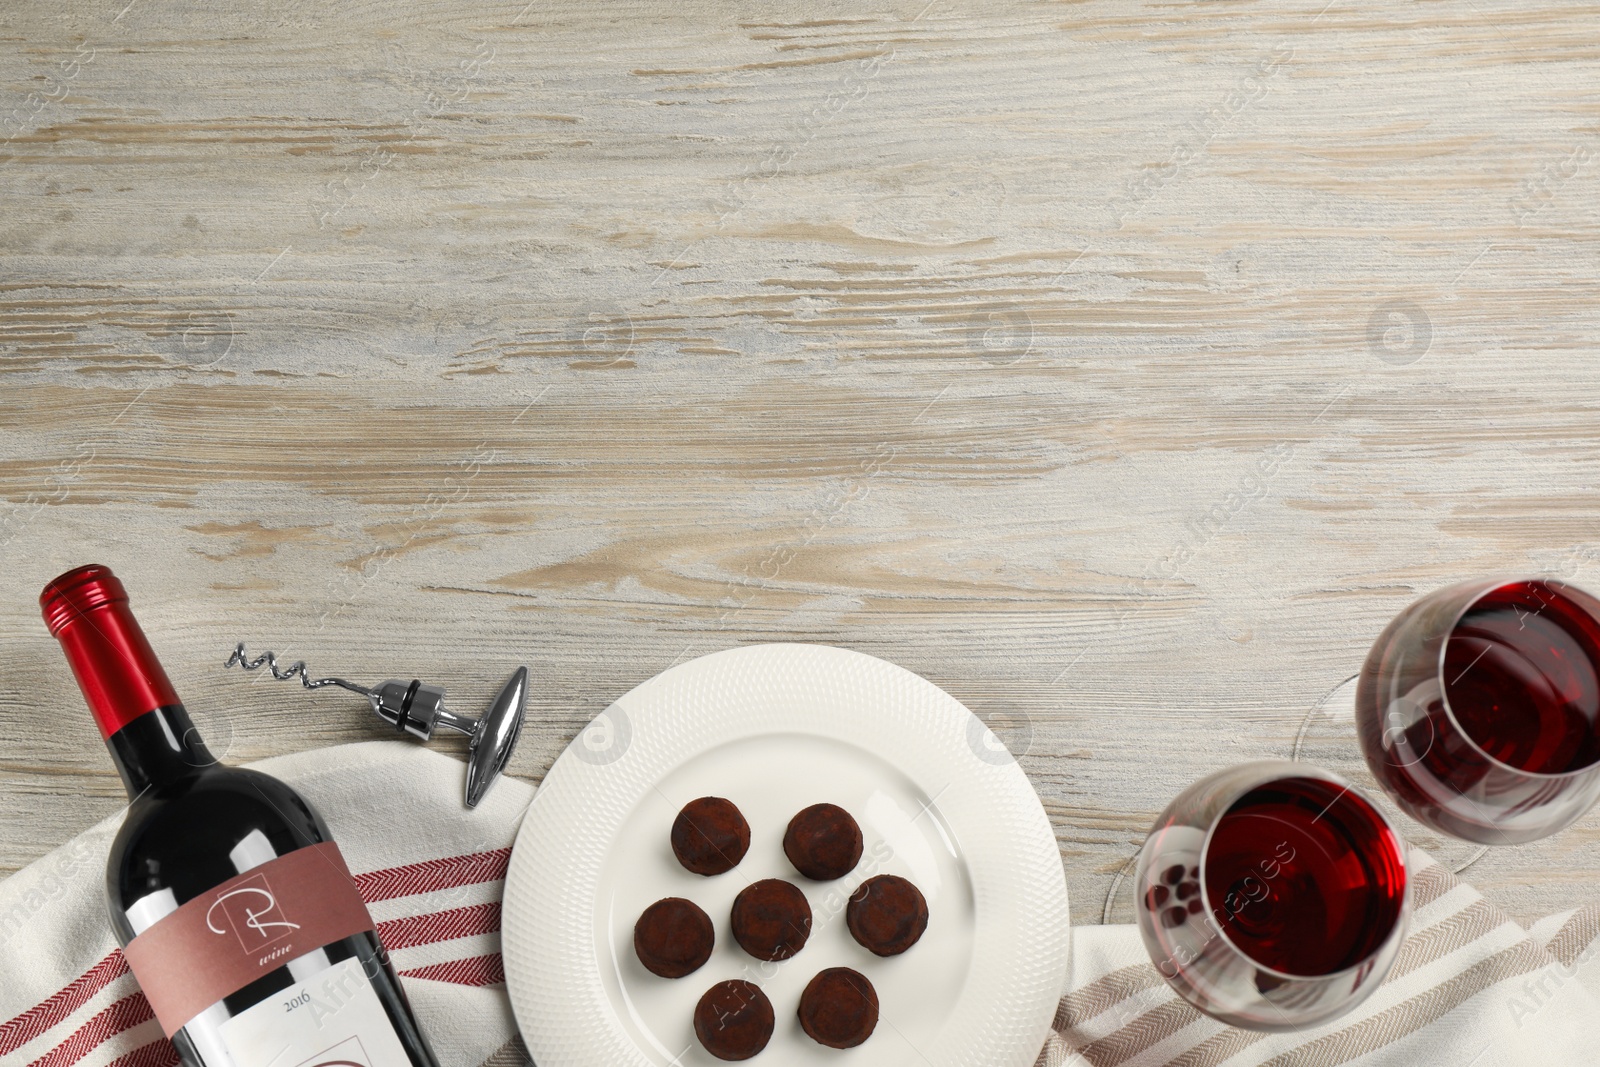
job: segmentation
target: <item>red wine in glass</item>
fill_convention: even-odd
[[[1363,753],[1378,782],[1409,815],[1440,831],[1485,844],[1514,844],[1548,836],[1575,821],[1600,797],[1600,601],[1571,585],[1542,578],[1467,583],[1438,591],[1406,609],[1384,631],[1369,654],[1357,684],[1356,715]]]
[[[1208,899],[1221,902],[1220,928],[1244,953],[1267,968],[1299,976],[1327,975],[1355,966],[1375,952],[1398,921],[1406,883],[1402,844],[1370,804],[1332,782],[1310,776],[1279,779],[1246,792],[1218,821],[1205,851],[1203,870]],[[1265,844],[1272,845],[1270,857],[1262,858]]]
[[[1140,901],[1138,924],[1154,963],[1171,985],[1197,1008],[1231,1025],[1268,1030],[1301,1029],[1332,1019],[1360,1003],[1385,977],[1405,932],[1409,881],[1403,842],[1377,809],[1347,782],[1319,768],[1280,761],[1265,761],[1228,769],[1193,784],[1168,806],[1146,842],[1135,877]]]

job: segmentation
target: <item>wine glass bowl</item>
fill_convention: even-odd
[[[1134,878],[1138,926],[1152,960],[1166,981],[1196,1008],[1227,1024],[1259,1030],[1296,1030],[1334,1018],[1363,1001],[1388,973],[1402,941],[1409,908],[1409,875],[1403,842],[1379,810],[1342,778],[1306,764],[1272,759],[1229,768],[1194,783],[1173,800],[1158,819],[1139,856]]]
[[[1504,578],[1458,584],[1437,591],[1409,606],[1389,624],[1370,650],[1356,684],[1356,721],[1362,752],[1375,778],[1400,807],[1418,821],[1447,834],[1488,845],[1515,844],[1543,838],[1573,823],[1600,798],[1600,601],[1576,587],[1552,579]]]

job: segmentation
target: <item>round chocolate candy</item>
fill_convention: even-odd
[[[850,898],[846,912],[847,925],[851,933],[860,944],[878,956],[890,956],[903,953],[918,941],[927,928],[929,917],[928,906],[922,894],[909,880],[893,875],[879,875],[864,882]]]
[[[750,845],[750,828],[739,809],[731,802],[721,797],[702,797],[686,804],[673,822],[670,837],[673,850],[680,863],[691,872],[707,876],[722,874],[736,866],[744,857]]]
[[[872,1035],[879,1017],[879,1001],[875,989],[865,976],[850,968],[836,967],[823,970],[809,982],[801,996],[798,1012],[800,1023],[807,1035],[822,1045],[838,1049],[852,1048],[863,1043]]]
[[[696,1036],[707,1051],[719,1059],[733,1061],[749,1059],[764,1050],[773,1033],[775,1018],[771,1003],[757,986],[747,981],[735,979],[722,982],[710,988],[701,998],[695,1010],[693,1019]]]
[[[746,952],[758,959],[775,962],[792,957],[805,946],[812,928],[812,912],[804,893],[792,884],[778,879],[767,879],[752,884],[738,894],[731,910],[731,925],[734,938]]]
[[[848,812],[833,804],[822,803],[805,808],[791,820],[784,838],[784,850],[790,861],[800,873],[808,878],[821,881],[839,879],[853,870],[862,855],[863,838],[858,824]]]
[[[634,936],[635,951],[642,964],[655,975],[668,978],[681,978],[700,968],[710,957],[715,939],[713,923],[705,912],[691,901],[675,897],[660,900],[645,910],[635,925]]]

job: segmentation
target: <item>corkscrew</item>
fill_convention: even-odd
[[[223,666],[238,665],[250,672],[266,666],[278,681],[299,677],[305,689],[337,686],[366,697],[373,711],[400,731],[426,741],[431,739],[436,728],[443,727],[470,737],[465,796],[466,807],[475,807],[507,764],[520,735],[526,700],[528,673],[525,666],[516,669],[481,718],[475,720],[448,710],[444,704],[444,689],[413,680],[408,683],[394,678],[369,688],[337,677],[310,678],[303,660],[280,669],[274,652],[269,650],[253,658],[248,657],[245,643],[240,641]]]

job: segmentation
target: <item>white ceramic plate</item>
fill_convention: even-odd
[[[693,1033],[692,1011],[705,989],[728,978],[744,978],[762,987],[778,1016],[774,1037],[752,1063],[765,1067],[816,1065],[891,1067],[1031,1067],[1041,1048],[1066,977],[1069,945],[1068,899],[1058,848],[1047,818],[1023,772],[977,719],[949,694],[902,668],[860,653],[825,646],[773,644],[724,651],[674,667],[624,695],[573,741],[548,773],[520,828],[505,885],[502,946],[509,992],[524,1039],[538,1067],[714,1067]],[[742,953],[729,932],[728,909],[742,887],[768,876],[784,878],[804,889],[815,915],[812,935],[801,953],[781,963],[764,963]],[[848,893],[878,872],[913,880],[928,900],[931,920],[923,939],[901,956],[881,960],[853,942],[843,917]],[[836,965],[865,973],[880,994],[880,1024],[871,1038],[851,1051],[832,1050],[809,1040],[795,1018],[800,993],[812,975]],[[632,926],[646,906],[667,895],[693,899],[714,919],[717,943],[709,963],[682,980],[661,979],[642,968],[632,949]],[[682,804],[706,794],[727,797],[740,807],[752,829],[752,845],[740,866],[707,879],[682,869],[670,850],[669,829]],[[847,808],[861,825],[866,846],[858,869],[836,883],[810,882],[795,872],[782,852],[782,834],[795,812],[824,800]]]

